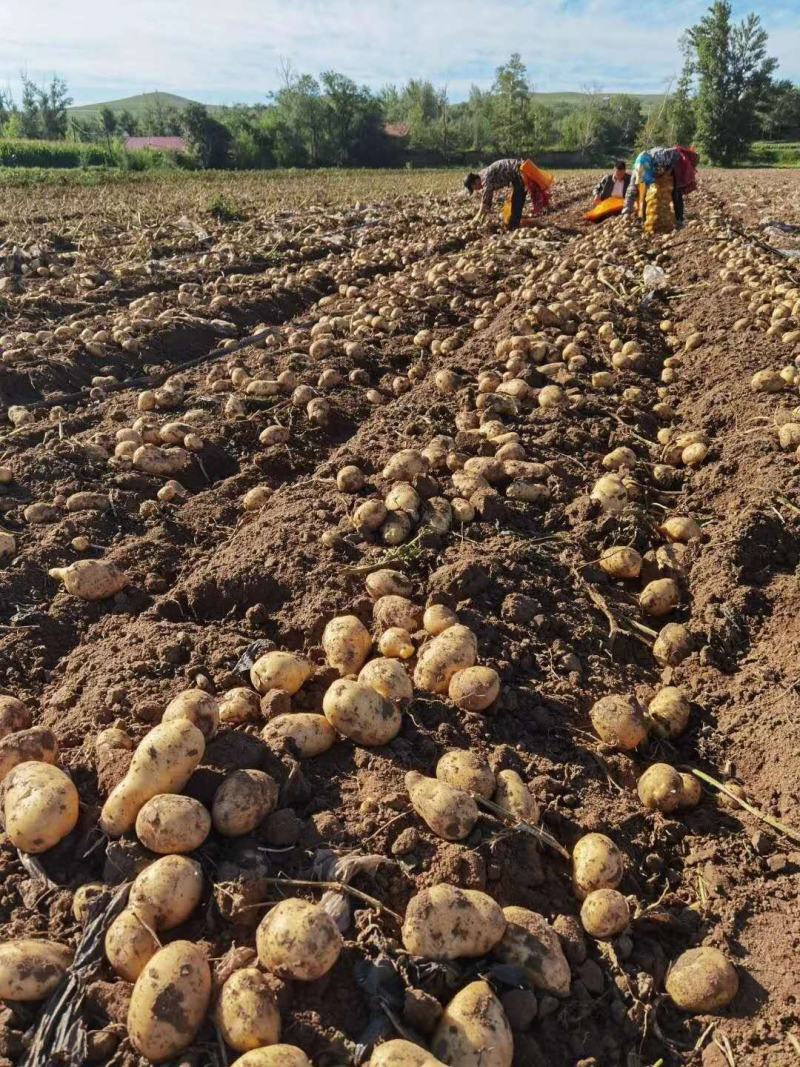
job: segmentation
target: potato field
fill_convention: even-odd
[[[800,1060],[800,816],[800,179],[795,171],[703,171],[683,231],[651,239],[618,218],[593,229],[582,220],[596,175],[559,174],[552,210],[515,234],[475,226],[453,171],[203,177],[2,189],[0,228],[0,1067],[169,1064],[173,1067],[784,1067]]]

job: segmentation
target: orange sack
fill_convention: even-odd
[[[584,214],[584,219],[591,222],[598,222],[608,217],[620,214],[624,206],[624,198],[618,197],[610,197],[603,200],[589,211]]]

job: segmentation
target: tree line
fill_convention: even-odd
[[[99,117],[88,120],[67,111],[71,102],[65,82],[55,76],[48,86],[39,86],[24,76],[19,102],[0,92],[0,131],[4,136],[34,139],[69,139],[112,146],[128,135],[181,135],[188,141],[193,165],[218,168],[369,166],[397,165],[410,159],[430,163],[456,163],[506,155],[535,156],[545,150],[569,152],[590,163],[659,143],[696,143],[707,161],[725,166],[747,157],[754,140],[780,141],[800,138],[800,86],[775,76],[777,62],[768,55],[768,38],[757,14],[734,22],[730,0],[716,0],[696,25],[688,28],[681,41],[684,66],[672,90],[646,115],[639,97],[588,89],[577,102],[547,103],[537,96],[525,64],[517,52],[497,69],[490,89],[473,86],[466,101],[452,102],[445,88],[417,78],[373,92],[340,73],[325,70],[318,78],[283,65],[280,88],[262,105],[209,109],[197,103],[180,110],[162,104],[158,96],[142,115],[102,108]]]

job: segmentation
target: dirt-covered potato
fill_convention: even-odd
[[[180,718],[158,725],[146,734],[135,751],[126,775],[112,791],[102,809],[99,821],[100,828],[111,837],[118,837],[133,827],[140,809],[151,798],[162,793],[180,793],[203,757],[206,744],[202,732],[188,719]]]
[[[397,452],[390,458],[382,473],[384,478],[391,481],[403,481],[412,482],[421,475],[426,473],[428,468],[427,461],[420,452],[414,449],[404,449]]]
[[[54,733],[49,729],[42,727],[32,727],[8,735],[0,740],[0,782],[4,781],[8,774],[17,766],[25,762],[32,761],[55,764],[58,756],[58,748]]]
[[[591,500],[598,503],[603,512],[613,515],[621,513],[627,503],[628,495],[624,484],[620,477],[611,474],[600,477],[595,484],[590,495]]]
[[[433,1054],[444,1063],[460,1067],[511,1067],[514,1054],[514,1046],[512,1032],[500,1002],[486,981],[474,981],[460,990],[446,1006],[431,1042]]]
[[[693,646],[691,635],[684,625],[676,623],[668,623],[661,629],[653,647],[653,656],[658,663],[664,666],[674,666],[679,664],[691,654]]]
[[[405,775],[405,784],[414,809],[437,836],[450,841],[461,840],[469,835],[480,815],[476,803],[468,793],[436,778],[428,778],[412,770]]]
[[[702,537],[702,529],[691,516],[670,516],[664,520],[658,528],[658,532],[669,541],[674,542],[687,543],[691,540]]]
[[[30,939],[16,939],[0,943],[0,1000],[31,1002],[44,1000],[54,991],[72,963],[74,951],[69,947],[50,940]]]
[[[129,577],[114,564],[101,560],[85,559],[76,561],[65,567],[50,569],[48,573],[51,578],[62,581],[67,592],[86,601],[95,601],[113,597],[129,584]]]
[[[223,985],[215,1011],[215,1019],[221,1035],[228,1046],[237,1051],[244,1052],[275,1044],[280,1041],[281,1019],[274,993],[265,975],[255,967],[246,967],[235,971]]]
[[[3,799],[5,832],[12,844],[23,852],[37,854],[51,848],[69,834],[77,824],[79,813],[79,799],[77,789],[67,774],[51,764],[42,762],[26,762],[18,765],[9,772],[3,783]]]
[[[395,595],[408,598],[412,590],[412,584],[405,574],[399,571],[387,568],[383,568],[373,572],[367,576],[365,583],[367,591],[374,601],[388,595]]]
[[[324,908],[299,898],[288,898],[281,901],[262,919],[256,934],[256,945],[259,961],[265,968],[281,977],[313,982],[329,971],[338,960],[343,944],[341,935],[333,920]]]
[[[501,940],[506,928],[506,920],[499,905],[485,893],[475,890],[461,889],[444,882],[422,890],[410,899],[402,929],[403,945],[410,954],[435,959],[454,959],[484,956]]]
[[[680,773],[667,763],[656,763],[646,769],[639,779],[637,787],[638,796],[644,806],[650,810],[655,810],[665,813],[669,813],[677,809],[680,805],[683,792],[683,785]]]
[[[657,617],[667,615],[675,609],[680,602],[680,589],[676,581],[670,578],[654,579],[646,585],[639,596],[640,606],[645,614]]]
[[[441,1061],[437,1059],[426,1050],[420,1046],[404,1039],[394,1039],[383,1043],[376,1047],[366,1067],[444,1067]]]
[[[252,690],[245,687],[235,687],[221,695],[218,702],[219,708],[219,722],[228,725],[237,725],[258,722],[261,718],[259,695]]]
[[[386,657],[380,657],[368,661],[358,675],[358,682],[374,689],[388,700],[401,705],[408,703],[413,698],[413,687],[409,675],[397,659]]]
[[[206,839],[211,829],[211,817],[207,809],[196,799],[176,794],[159,794],[146,802],[139,811],[135,822],[136,835],[144,847],[160,855],[186,853],[198,849]]]
[[[282,689],[290,695],[296,694],[312,673],[312,664],[302,656],[288,652],[275,650],[264,654],[257,659],[250,670],[250,676],[253,686],[262,695],[273,689]]]
[[[10,695],[0,695],[0,740],[12,734],[29,729],[31,725],[31,713],[23,702]]]
[[[365,663],[372,646],[372,638],[363,623],[355,615],[346,615],[333,618],[327,623],[322,636],[322,644],[328,665],[337,670],[342,677],[357,674]]]
[[[622,853],[610,838],[600,833],[591,833],[579,838],[574,847],[572,857],[572,871],[573,885],[579,899],[583,899],[592,891],[603,888],[616,888],[621,881],[624,873],[624,863]]]
[[[212,808],[212,817],[214,829],[225,837],[236,837],[250,833],[277,805],[279,790],[277,783],[268,773],[255,769],[238,769],[229,773],[215,793]]]
[[[527,785],[518,773],[510,769],[499,771],[496,777],[496,788],[492,801],[520,822],[537,823],[540,815],[539,806],[530,791]]]
[[[414,684],[417,688],[440,694],[446,693],[455,672],[474,666],[477,655],[477,640],[474,633],[466,627],[458,624],[450,627],[423,646],[420,651],[414,673]]]
[[[416,632],[422,626],[423,610],[406,597],[390,594],[381,597],[375,601],[373,608],[373,619],[382,632],[392,628],[399,628],[411,633]]]
[[[692,1014],[714,1013],[727,1006],[736,996],[739,982],[736,969],[718,949],[711,947],[699,947],[685,952],[674,962],[667,976],[665,986],[667,993],[679,1009]]]
[[[670,738],[675,738],[684,732],[688,724],[690,713],[690,704],[682,690],[674,686],[665,686],[654,696],[648,707],[649,717],[657,723],[657,728]]]
[[[437,636],[450,627],[458,623],[458,617],[454,611],[442,604],[432,604],[425,611],[422,620],[422,624],[427,633],[433,636]]]
[[[689,809],[698,805],[702,797],[702,788],[699,780],[692,773],[681,772],[682,791],[680,802],[678,806],[679,809]]]
[[[439,760],[436,767],[436,778],[454,788],[489,799],[493,796],[496,788],[495,776],[488,763],[471,750],[456,749],[445,753]]]
[[[639,577],[642,567],[642,556],[635,549],[625,546],[615,546],[603,551],[599,561],[600,568],[611,577],[619,579],[634,579]]]
[[[147,964],[134,985],[127,1018],[128,1036],[135,1050],[154,1064],[162,1063],[179,1054],[192,1043],[205,1018],[211,995],[211,972],[206,956],[198,946],[189,941],[175,941],[157,952]]]
[[[298,1047],[285,1044],[278,1044],[247,1052],[232,1063],[230,1067],[313,1067],[312,1063]]]
[[[603,888],[589,893],[583,902],[580,914],[582,926],[590,936],[602,940],[610,939],[620,934],[628,927],[630,920],[630,909],[626,899],[617,889]]]
[[[448,695],[453,702],[463,710],[476,713],[486,711],[496,701],[500,691],[500,677],[494,669],[483,666],[473,666],[458,671],[451,677],[448,688]]]
[[[159,931],[172,929],[185,921],[198,905],[202,896],[204,885],[202,869],[198,862],[184,855],[167,855],[157,860],[139,873],[131,886],[128,902],[128,907],[147,917],[149,925]]]
[[[194,724],[202,733],[206,740],[210,740],[216,734],[219,723],[219,705],[215,697],[198,688],[194,688],[183,691],[173,698],[167,706],[162,717],[162,722],[169,722],[179,719],[186,719]]]
[[[503,937],[493,950],[493,956],[499,961],[521,967],[533,986],[559,997],[567,996],[570,988],[571,976],[569,964],[565,956],[557,933],[539,913],[520,907],[505,907],[502,912],[507,924]]]
[[[107,888],[103,883],[91,882],[79,886],[73,894],[72,909],[73,916],[82,926],[89,920],[91,906],[98,898],[104,894]]]
[[[378,641],[378,648],[382,656],[389,658],[406,659],[413,657],[416,651],[412,638],[407,630],[397,627],[390,627],[380,637]]]
[[[105,940],[105,952],[107,960],[117,975],[129,982],[135,982],[148,962],[160,948],[152,922],[152,916],[128,906],[113,920],[106,933]]]
[[[330,724],[336,730],[356,743],[368,747],[388,744],[398,733],[402,723],[402,715],[398,707],[374,689],[362,683],[343,678],[334,682],[325,693],[323,700],[323,713]]]
[[[595,702],[590,712],[590,716],[595,730],[602,741],[622,751],[632,751],[647,738],[647,723],[639,705],[633,697],[620,694],[613,694],[602,698]]]
[[[285,741],[290,742],[300,758],[312,758],[330,749],[337,740],[336,732],[325,716],[314,713],[287,713],[270,720],[262,730],[262,738],[269,744],[279,746]]]

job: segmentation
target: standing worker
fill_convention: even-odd
[[[480,206],[473,221],[477,222],[488,215],[492,207],[494,194],[500,189],[511,188],[510,207],[506,220],[508,230],[519,228],[525,201],[526,193],[530,195],[534,214],[539,214],[549,203],[549,189],[553,181],[552,176],[540,170],[529,160],[507,158],[496,161],[478,173],[469,173],[463,182],[469,194],[478,191],[482,192]]]

